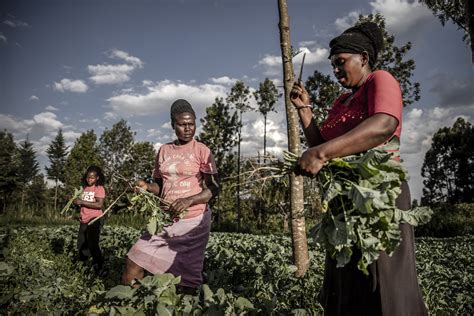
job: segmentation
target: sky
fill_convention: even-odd
[[[136,133],[134,141],[150,141],[157,147],[173,139],[174,134],[170,125],[169,108],[174,100],[184,98],[192,104],[199,120],[217,97],[225,97],[236,80],[241,80],[254,91],[266,77],[281,85],[282,69],[279,39],[277,0],[42,0],[2,0],[0,7],[0,128],[8,130],[18,143],[27,138],[33,143],[42,167],[48,164],[46,150],[61,128],[68,146],[85,131],[93,129],[98,136],[123,118]],[[414,59],[416,66],[412,80],[421,84],[421,100],[404,108],[403,117],[401,156],[409,173],[412,198],[420,199],[422,191],[421,167],[433,135],[440,127],[451,126],[459,115],[472,123],[474,114],[473,71],[470,49],[462,40],[463,32],[449,21],[444,28],[431,11],[416,1],[398,0],[313,1],[307,0],[288,0],[292,47],[306,51],[303,77],[307,78],[316,70],[333,76],[328,59],[328,42],[354,23],[359,14],[382,13],[385,17],[388,32],[394,35],[398,47],[410,41],[413,46],[407,57]],[[263,151],[263,118],[257,111],[243,114],[242,152],[244,156],[254,156]],[[286,116],[282,99],[279,99],[275,113],[269,113],[267,125],[267,150],[277,156],[287,148]],[[301,61],[300,54],[294,61],[297,70]]]

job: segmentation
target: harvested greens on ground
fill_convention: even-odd
[[[322,220],[313,230],[316,242],[322,244],[333,258],[337,260],[337,266],[341,267],[347,264],[350,260],[354,246],[360,250],[362,255],[358,263],[358,268],[366,274],[368,265],[378,259],[380,251],[385,251],[388,255],[392,254],[400,243],[400,233],[399,224],[406,223],[415,226],[427,223],[431,219],[432,210],[427,207],[420,207],[405,211],[398,209],[395,204],[395,200],[401,192],[401,182],[408,180],[408,175],[401,162],[391,159],[393,154],[380,149],[372,149],[364,153],[333,159],[327,162],[316,177],[322,191]],[[279,165],[280,170],[285,173],[296,169],[298,158],[295,154],[285,153],[284,162]]]
[[[128,197],[130,202],[128,209],[140,212],[149,218],[146,228],[148,232],[153,235],[162,232],[164,227],[172,224],[176,221],[184,217],[187,211],[185,211],[178,214],[168,211],[169,203],[168,203],[154,194],[139,187],[138,192]]]

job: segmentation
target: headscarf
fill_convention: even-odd
[[[172,125],[174,125],[174,124],[176,120],[176,116],[183,113],[189,113],[193,115],[195,119],[196,117],[195,113],[189,102],[183,99],[177,99],[171,106],[170,113]]]
[[[374,22],[365,22],[345,30],[341,35],[340,35],[332,39],[329,44],[330,48],[330,57],[335,54],[342,53],[355,53],[359,54],[365,51],[368,53],[369,59],[369,65],[373,68],[378,56],[378,52],[383,48],[383,34],[379,27]]]

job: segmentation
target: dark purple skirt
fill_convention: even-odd
[[[421,293],[417,278],[415,259],[414,230],[410,224],[400,224],[402,241],[391,257],[382,251],[378,260],[369,266],[369,276],[364,275],[357,267],[357,263],[361,255],[355,248],[350,262],[342,268],[336,268],[336,261],[326,256],[324,281],[319,300],[325,311],[325,315],[381,315],[406,316],[428,315]],[[397,207],[403,210],[409,210],[411,203],[410,191],[407,183],[403,183],[401,193],[396,202]]]

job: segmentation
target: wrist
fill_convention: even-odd
[[[312,105],[308,104],[308,105],[295,106],[296,109],[298,110],[307,108],[311,108],[312,110]]]
[[[313,147],[313,155],[314,159],[318,160],[322,163],[326,163],[329,159],[326,154],[324,148],[324,146],[316,146],[318,147]]]

